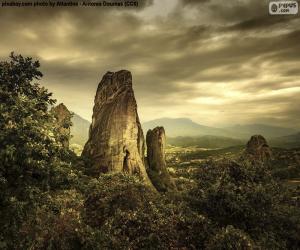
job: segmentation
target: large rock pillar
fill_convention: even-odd
[[[137,106],[132,85],[132,76],[130,72],[125,70],[114,72],[107,72],[99,83],[95,98],[93,111],[92,122],[89,133],[89,138],[83,150],[82,155],[91,159],[93,169],[96,173],[105,172],[124,172],[138,175],[144,178],[146,182],[150,182],[145,168],[144,159],[144,154],[145,146],[143,133],[137,111]]]
[[[158,191],[163,191],[163,192],[172,190],[177,189],[169,174],[166,167],[165,154],[166,140],[165,131],[163,127],[157,127],[152,130],[148,130],[146,138],[147,148],[147,163],[148,167],[147,171],[152,182]]]

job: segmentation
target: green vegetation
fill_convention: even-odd
[[[246,234],[252,241],[252,245],[264,249],[291,249],[299,244],[299,238],[300,214],[299,207],[294,206],[293,194],[287,190],[278,182],[273,178],[270,171],[265,166],[254,166],[246,163],[240,164],[230,161],[223,161],[214,165],[209,165],[199,170],[197,178],[198,182],[197,187],[191,190],[191,205],[198,211],[203,213],[209,218],[216,223],[218,227],[225,228],[230,225],[237,229],[239,229],[242,235]],[[289,229],[286,228],[289,224]]]
[[[56,119],[49,110],[55,102],[48,91],[36,83],[42,76],[37,61],[12,54],[9,62],[0,62],[0,237],[0,249],[300,249],[300,232],[299,195],[296,190],[286,188],[277,177],[275,179],[272,169],[262,166],[255,166],[222,158],[236,158],[241,149],[206,151],[174,156],[178,161],[167,161],[173,169],[172,176],[181,182],[178,192],[161,194],[151,190],[136,177],[123,174],[103,174],[96,178],[88,175],[89,164],[87,160],[77,156],[63,145],[63,135],[56,128]],[[180,165],[182,160],[198,159],[202,157],[203,162],[194,162],[193,167]]]
[[[0,163],[1,217],[0,223],[1,227],[0,245],[4,248],[14,249],[17,239],[22,239],[23,224],[29,216],[34,217],[39,208],[45,194],[69,186],[72,172],[70,160],[74,155],[64,148],[61,142],[63,135],[59,134],[55,126],[55,117],[48,111],[48,107],[56,102],[51,98],[51,94],[44,88],[32,82],[41,78],[42,74],[38,69],[40,64],[34,61],[30,58],[25,58],[11,54],[11,60],[8,62],[0,62],[0,146]]]

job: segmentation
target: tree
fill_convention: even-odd
[[[39,70],[40,64],[29,57],[25,57],[11,53],[9,61],[0,62],[0,184],[1,196],[0,205],[2,234],[6,233],[5,239],[12,236],[16,237],[19,225],[28,213],[33,211],[40,197],[41,192],[45,192],[55,188],[57,186],[66,183],[70,164],[65,161],[68,153],[59,140],[58,141],[53,130],[54,126],[55,118],[48,112],[48,108],[56,102],[51,98],[52,94],[42,87],[36,81],[41,80],[42,74]]]

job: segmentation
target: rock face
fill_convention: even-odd
[[[269,161],[272,157],[272,152],[266,140],[263,136],[259,135],[255,135],[251,137],[246,146],[246,151],[245,149],[246,157],[247,155],[249,159],[253,161],[265,162]]]
[[[72,114],[71,113],[63,103],[60,103],[59,105],[55,107],[51,110],[57,120],[57,124],[56,122],[57,127],[56,128],[59,135],[59,139],[62,144],[65,148],[69,148],[70,131]]]
[[[146,170],[144,162],[144,156],[145,146],[143,133],[137,111],[137,106],[132,86],[132,76],[130,72],[125,70],[114,72],[107,72],[103,77],[99,84],[95,98],[93,111],[92,122],[89,133],[89,138],[83,150],[82,155],[86,156],[91,159],[92,167],[96,174],[108,172],[125,172],[131,174],[136,174],[144,178],[145,182],[150,182]]]
[[[148,166],[147,171],[152,182],[158,191],[167,191],[177,189],[169,174],[166,167],[165,154],[166,140],[165,131],[163,127],[157,127],[152,130],[148,130],[146,138],[147,148],[147,162]]]

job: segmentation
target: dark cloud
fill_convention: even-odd
[[[272,17],[265,15],[262,16],[242,21],[229,26],[224,30],[229,30],[236,31],[241,30],[239,31],[246,30],[251,30],[268,29],[272,28],[274,26],[278,25],[282,25],[284,29],[283,25],[287,25],[290,21],[294,21],[295,17],[286,16],[272,16]],[[298,17],[296,17],[296,18],[300,18]]]

